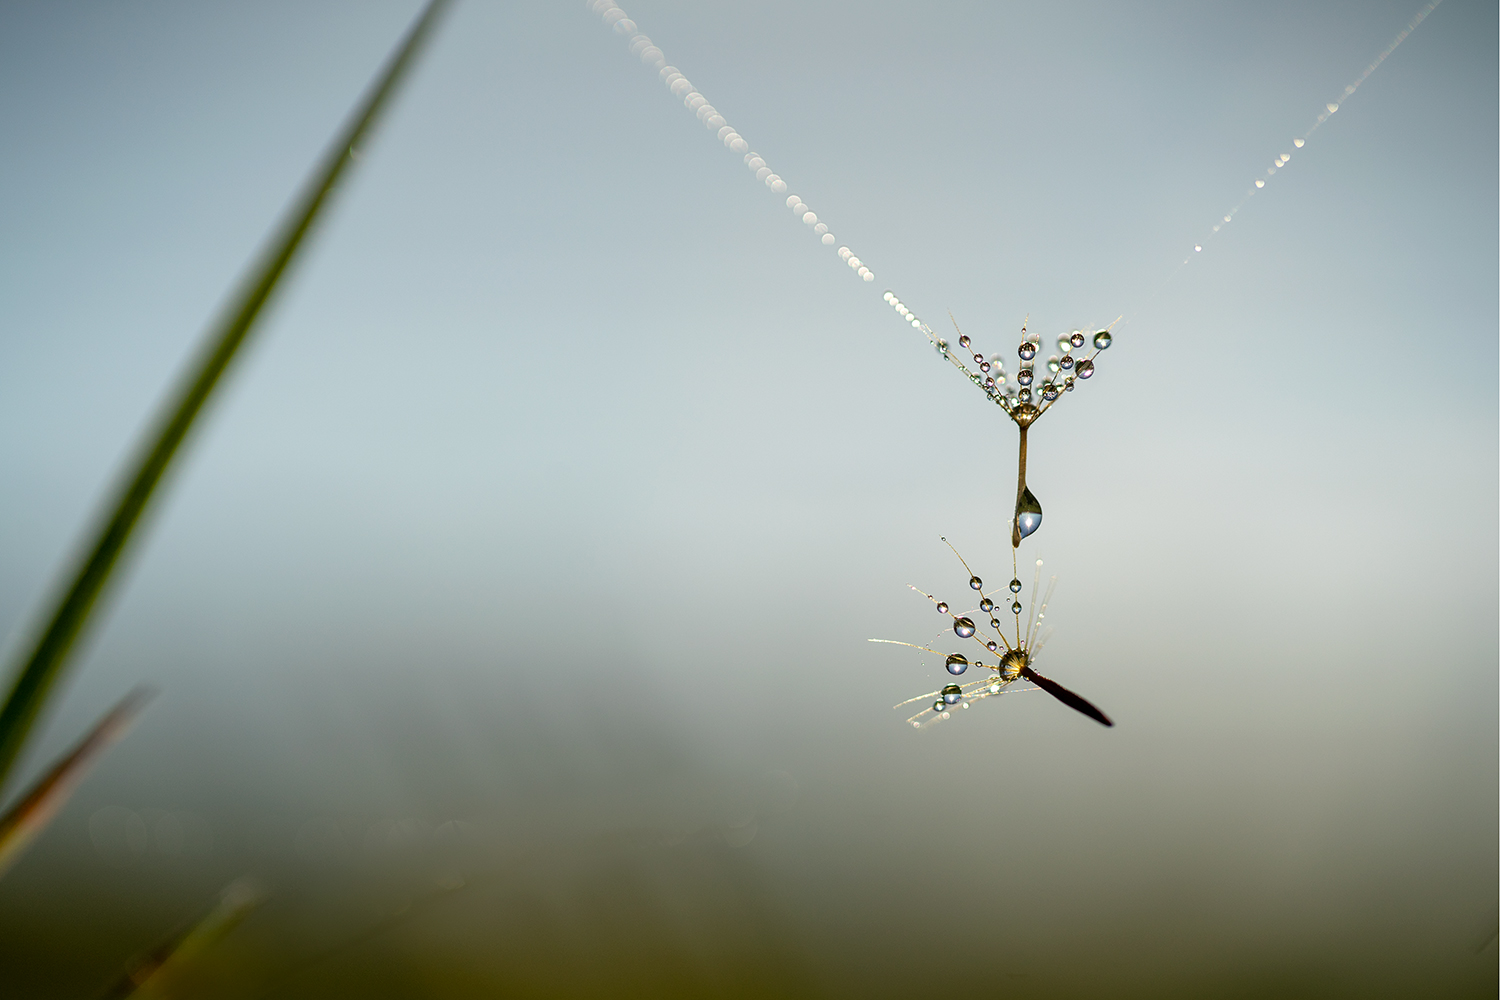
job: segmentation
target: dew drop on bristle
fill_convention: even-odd
[[[961,335],[959,339],[960,347],[969,348],[971,343],[970,338],[966,335]]]
[[[997,652],[998,648],[998,644],[995,640],[991,640],[986,643],[986,647],[992,652]]]
[[[946,660],[945,667],[949,673],[956,676],[964,673],[968,667],[968,661],[963,655],[954,653],[948,656]]]
[[[962,692],[960,687],[955,684],[946,685],[942,690],[942,702],[947,705],[957,704],[962,698]]]
[[[994,629],[998,630],[1002,627],[1000,621],[996,618],[992,617],[990,620],[990,626]]]
[[[969,582],[970,588],[977,591],[982,589],[982,580],[976,576],[971,576]]]
[[[941,713],[945,711],[946,705],[943,699],[940,698],[934,702],[931,709],[936,713]]]
[[[1101,330],[1094,335],[1093,340],[1093,344],[1096,349],[1101,350],[1107,349],[1112,344],[1112,335],[1106,330]]]
[[[1094,368],[1094,364],[1091,360],[1085,359],[1078,362],[1076,370],[1076,377],[1080,379],[1087,379],[1093,374]]]
[[[1042,395],[1043,399],[1048,401],[1055,400],[1058,396],[1060,391],[1057,386],[1050,382],[1046,382],[1042,389]]]
[[[1058,356],[1054,355],[1047,360],[1047,368],[1054,373],[1058,372],[1061,366],[1061,360]]]
[[[953,629],[956,635],[961,638],[967,638],[972,637],[975,633],[976,627],[972,619],[966,617],[954,618]]]
[[[1086,338],[1084,334],[1078,331],[1074,331],[1070,337],[1070,343],[1073,348],[1080,348],[1085,344]]]
[[[1012,603],[1011,609],[1013,614],[1020,614],[1022,607],[1021,603],[1018,601]]]
[[[1013,578],[1009,585],[1009,590],[1013,593],[1019,593],[1022,588],[1021,580]]]
[[[1065,354],[1059,361],[1059,367],[1065,370],[1069,370],[1073,368],[1075,361],[1073,357],[1069,354]]]
[[[1028,486],[1024,492],[1017,508],[1016,522],[1021,538],[1025,538],[1037,530],[1042,520],[1042,507]]]
[[[937,612],[945,614],[948,612],[948,605],[944,602],[939,602],[937,605]]]
[[[1037,355],[1037,347],[1029,342],[1023,342],[1018,349],[1018,355],[1022,361],[1030,361]]]
[[[1025,367],[1018,372],[1016,378],[1019,384],[1023,386],[1027,386],[1031,385],[1034,379],[1033,369],[1029,367]]]
[[[990,599],[986,597],[980,602],[980,610],[987,614],[993,610],[994,602]]]

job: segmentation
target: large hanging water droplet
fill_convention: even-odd
[[[982,589],[982,579],[976,576],[971,576],[969,582],[970,588],[977,591]]]
[[[956,635],[961,638],[967,638],[971,637],[975,634],[976,628],[975,623],[968,617],[954,618],[953,629]]]
[[[1081,331],[1074,331],[1070,337],[1070,342],[1073,348],[1080,348],[1086,343],[1086,337]]]
[[[1042,509],[1040,503],[1028,487],[1023,494],[1017,508],[1016,522],[1021,538],[1025,538],[1036,531],[1042,520]]]
[[[962,698],[962,692],[960,687],[955,684],[946,685],[942,690],[942,702],[948,705],[957,704]]]
[[[1080,379],[1087,379],[1094,373],[1094,364],[1091,360],[1085,359],[1078,362],[1076,370],[1076,377]]]
[[[1018,355],[1022,361],[1030,361],[1037,355],[1037,347],[1028,341],[1021,344],[1018,349]]]
[[[948,611],[948,605],[944,602],[939,602],[937,605],[937,610],[939,613],[946,614]]]
[[[991,612],[994,606],[994,602],[987,597],[980,602],[980,610],[987,614]]]
[[[963,655],[954,653],[947,656],[945,665],[948,672],[953,675],[960,675],[965,672],[969,664],[967,660]]]
[[[1019,615],[1022,609],[1022,606],[1018,600],[1012,604],[1011,609],[1013,614]]]
[[[1013,578],[1009,585],[1009,590],[1013,593],[1019,593],[1022,588],[1022,584],[1019,579]]]
[[[1107,349],[1112,344],[1112,336],[1108,330],[1101,330],[1094,335],[1093,340],[1093,344],[1096,349],[1101,350]]]

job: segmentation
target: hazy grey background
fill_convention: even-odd
[[[679,4],[632,0],[627,12],[878,275],[860,283],[580,4],[458,4],[193,442],[31,756],[32,771],[138,680],[164,692],[0,888],[0,994],[89,994],[245,871],[265,879],[273,900],[224,944],[219,995],[359,989],[365,994],[896,995],[933,988],[1006,995],[1494,995],[1497,862],[1497,16],[1493,3],[1445,1],[1166,292],[1145,304],[1189,249],[1416,13],[1417,3]],[[415,11],[414,4],[10,4],[0,11],[0,627],[16,639],[183,358]],[[1117,719],[1108,731],[1042,696],[1001,700],[919,735],[889,706],[936,684],[938,667],[868,636],[929,640],[941,624],[907,583],[960,595],[965,576],[937,536],[953,538],[982,576],[1003,581],[1015,431],[879,300],[887,286],[932,322],[950,308],[983,349],[1011,352],[1023,316],[1045,334],[1129,315],[1095,377],[1033,432],[1029,474],[1047,518],[1028,550],[1061,575],[1044,668]]]

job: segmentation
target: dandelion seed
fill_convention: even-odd
[[[898,709],[919,702],[923,706],[905,721],[916,728],[948,719],[954,705],[964,710],[979,701],[999,695],[1039,690],[1107,727],[1114,725],[1108,716],[1087,700],[1035,671],[1033,666],[1048,637],[1040,631],[1057,579],[1053,577],[1038,605],[1036,600],[1042,562],[1038,559],[1031,597],[1033,608],[1023,625],[1019,599],[1012,605],[1015,615],[1013,639],[994,618],[990,620],[993,636],[974,626],[965,616],[954,619],[969,624],[955,627],[953,633],[962,639],[979,643],[989,652],[999,652],[999,661],[991,666],[979,660],[970,661],[963,652],[942,653],[934,646],[889,639],[872,639],[868,641],[902,646],[939,656],[948,675],[958,677],[972,669],[982,675],[967,682],[949,681],[937,689],[907,699],[894,706]],[[945,613],[949,606],[932,595],[912,587]],[[968,565],[947,539],[943,539],[968,571]],[[1018,594],[1022,588],[1019,580],[1011,580],[1011,591]],[[1032,686],[1023,688],[1017,682],[1024,682]],[[978,578],[970,571],[971,583]],[[994,604],[986,595],[984,601]]]

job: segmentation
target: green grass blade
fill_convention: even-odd
[[[106,713],[80,741],[29,788],[0,818],[0,878],[4,875],[29,845],[44,829],[66,802],[96,760],[128,731],[144,706],[155,695],[148,688],[136,688]]]
[[[133,961],[123,976],[109,987],[103,995],[106,1000],[129,997],[160,998],[190,994],[179,981],[182,975],[197,963],[266,899],[265,889],[252,878],[243,877],[227,885],[207,913],[148,953]]]
[[[201,354],[172,393],[161,421],[146,441],[100,527],[87,544],[87,554],[53,603],[47,623],[33,643],[24,647],[11,674],[14,680],[0,713],[0,787],[4,782],[53,688],[67,666],[69,655],[151,497],[189,430],[253,327],[357,148],[400,81],[448,0],[431,0],[316,169],[304,191],[222,315],[206,334]]]

